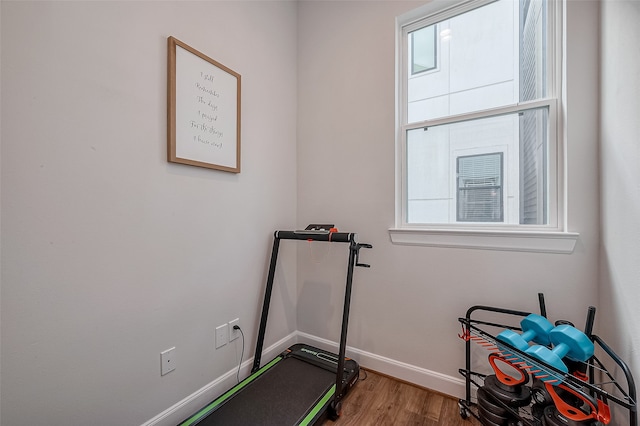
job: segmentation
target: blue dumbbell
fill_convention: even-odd
[[[553,349],[538,345],[533,346],[525,351],[526,353],[550,365],[563,372],[568,373],[568,368],[562,360],[565,356],[572,360],[582,362],[586,361],[594,355],[594,344],[584,333],[569,325],[559,325],[549,332],[549,339],[553,345]]]
[[[553,324],[544,317],[536,314],[530,314],[521,321],[520,323],[523,333],[519,334],[511,330],[505,330],[496,336],[498,340],[507,343],[516,348],[522,351],[526,351],[529,347],[529,342],[531,341],[543,345],[548,345],[551,343],[549,339],[549,334],[554,327]]]

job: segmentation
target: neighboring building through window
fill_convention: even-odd
[[[401,142],[401,226],[456,224],[467,227],[476,224],[510,225],[557,226],[556,96],[555,77],[560,63],[553,57],[555,42],[554,0],[476,0],[414,20],[402,27],[403,42],[400,116]],[[473,175],[482,168],[485,174]]]
[[[411,69],[412,75],[435,69],[437,65],[436,24],[416,30],[410,33]]]
[[[461,222],[503,222],[503,203],[502,178],[503,170],[502,153],[487,154],[459,157],[457,159],[457,220]]]

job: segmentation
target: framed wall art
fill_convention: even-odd
[[[173,37],[168,37],[168,162],[178,163],[236,173],[240,173],[240,156],[241,76],[237,73],[209,57]]]

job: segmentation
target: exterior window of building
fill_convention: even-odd
[[[503,221],[502,161],[503,157],[502,153],[487,154],[457,157],[457,220],[461,222],[499,222]]]
[[[436,25],[433,25],[421,28],[410,33],[411,69],[412,75],[435,69],[437,65]]]
[[[430,12],[401,26],[402,41],[399,68],[402,77],[399,82],[399,161],[398,227],[477,227],[496,226],[507,229],[537,228],[558,229],[557,113],[559,109],[557,96],[560,62],[557,58],[557,2],[553,0],[474,0],[443,10]]]

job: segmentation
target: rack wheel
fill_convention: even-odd
[[[458,404],[459,406],[459,413],[462,419],[466,419],[465,420],[470,417],[471,414],[468,408],[467,408],[460,400]]]
[[[460,408],[460,415],[462,419],[466,419],[470,417],[470,414],[468,409],[466,408]]]

